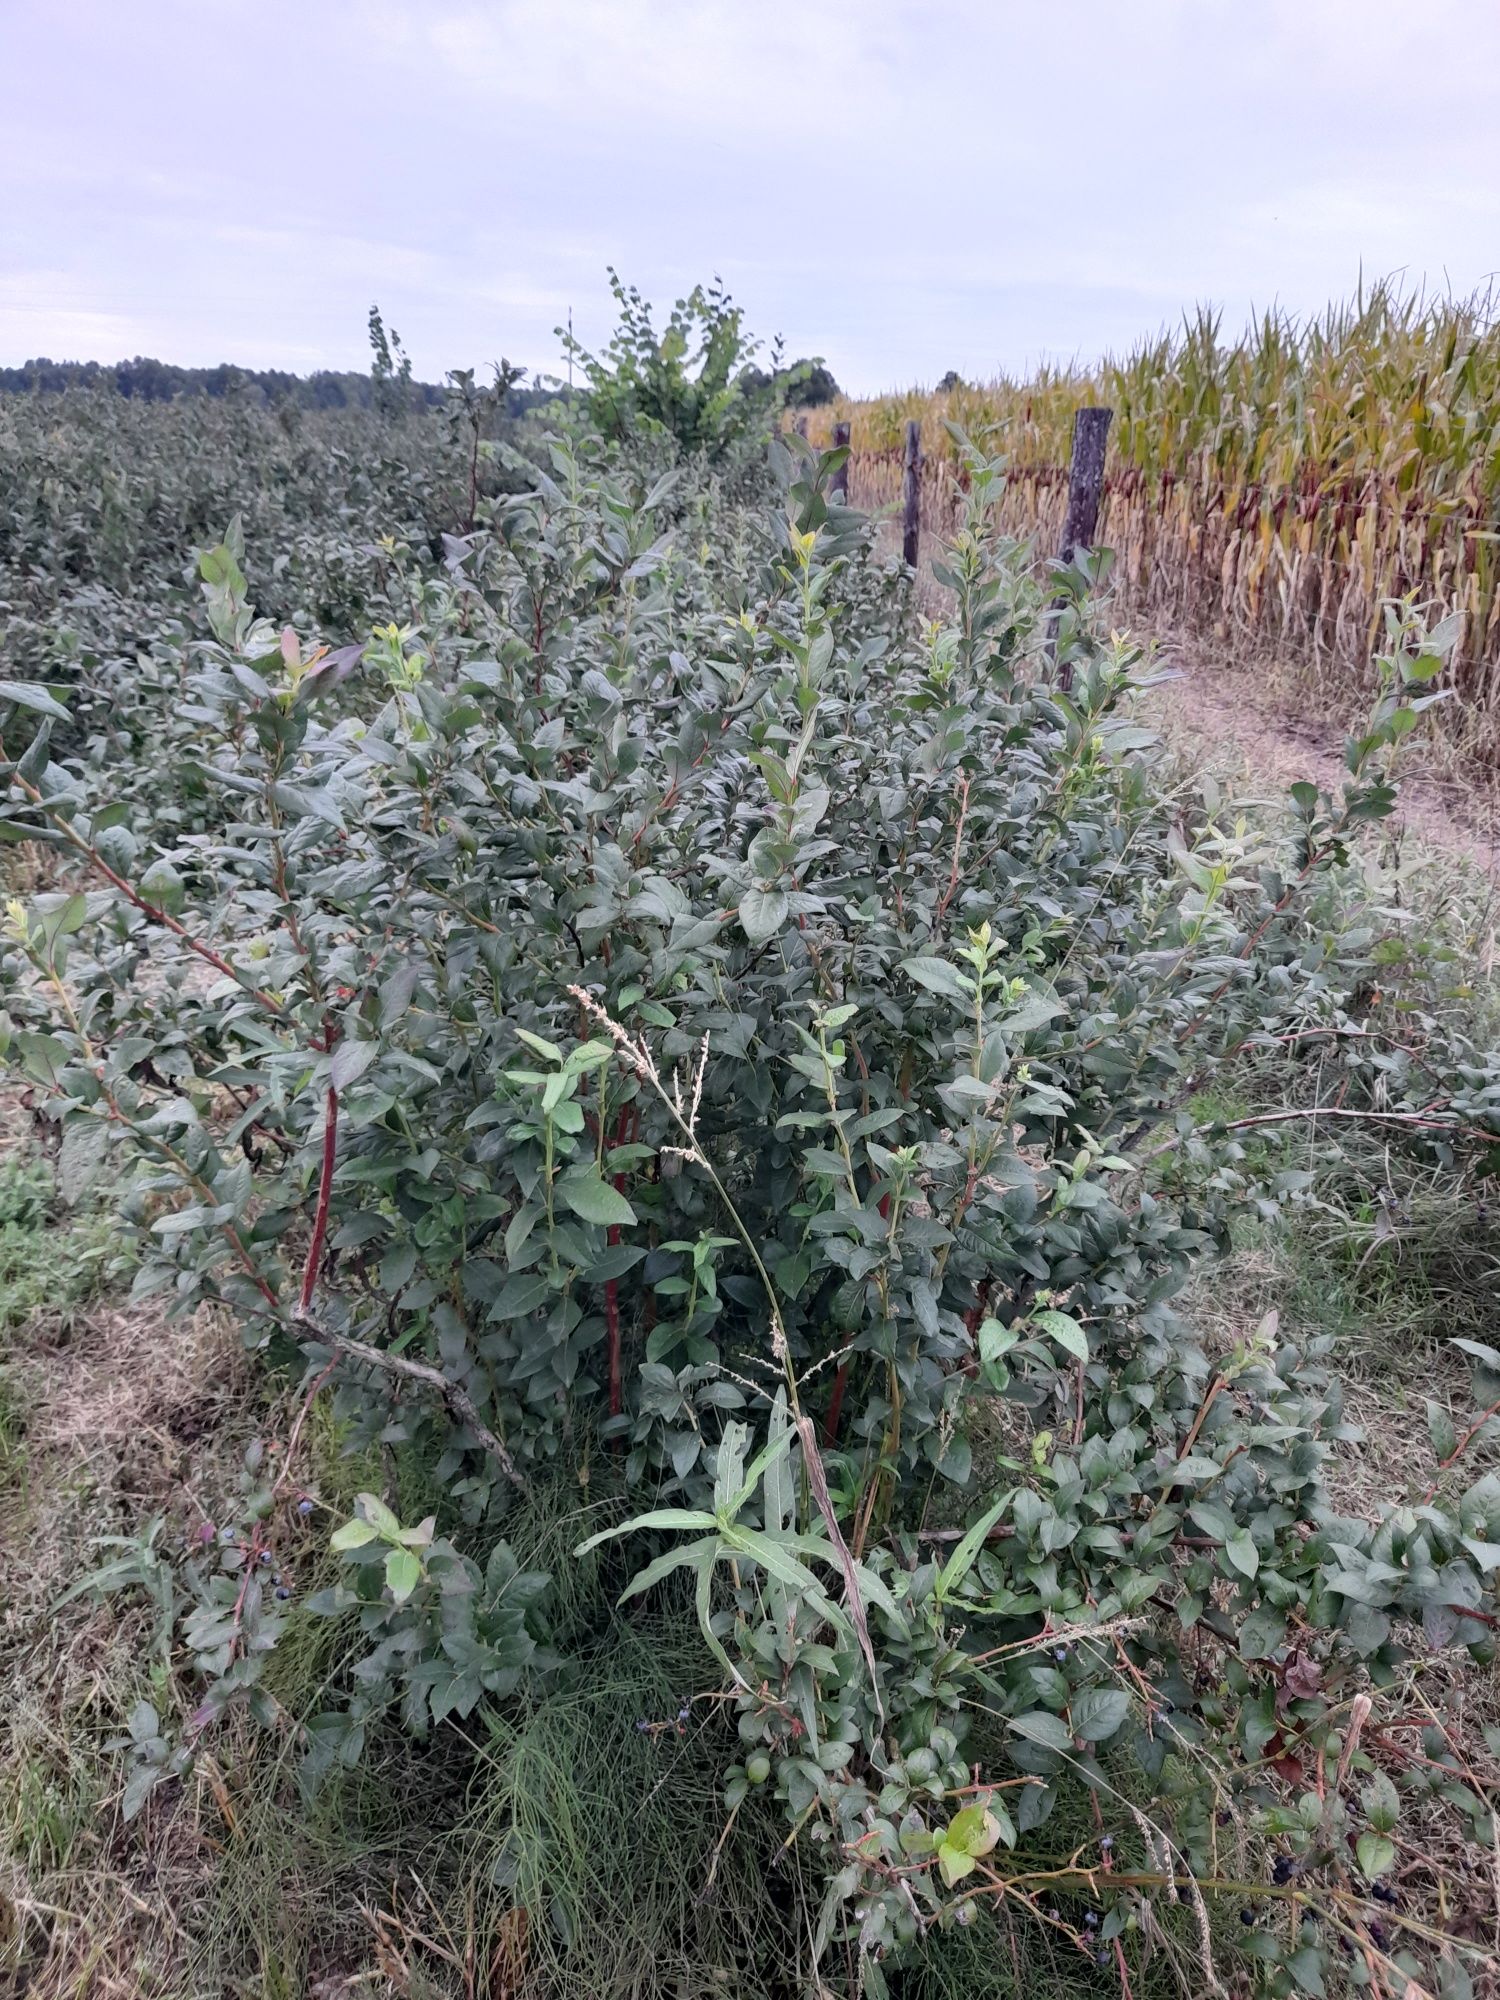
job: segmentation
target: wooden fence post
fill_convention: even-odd
[[[830,481],[831,491],[847,503],[849,474],[848,469],[848,458],[834,473]],[[832,442],[835,449],[850,446],[850,425],[848,421],[835,422],[833,429]]]
[[[1075,413],[1069,480],[1068,506],[1057,560],[1065,563],[1071,560],[1077,547],[1093,545],[1103,487],[1106,441],[1113,411],[1106,407],[1083,407]]]
[[[1075,411],[1067,507],[1057,559],[1062,565],[1070,562],[1078,548],[1093,546],[1103,488],[1107,432],[1113,415],[1111,408],[1090,406]],[[1060,612],[1055,607],[1050,618],[1049,644],[1055,659]],[[1072,687],[1072,668],[1066,661],[1059,672],[1058,685],[1066,691]]]
[[[918,561],[920,538],[920,423],[914,419],[908,421],[906,426],[903,489],[903,561],[914,569]]]

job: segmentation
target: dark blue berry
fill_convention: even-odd
[[[1290,1857],[1281,1857],[1275,1862],[1272,1873],[1272,1881],[1277,1886],[1283,1886],[1290,1881],[1295,1871],[1295,1863]]]
[[[1256,1920],[1255,1911],[1247,1907],[1240,1910],[1239,1917],[1242,1924],[1246,1926],[1252,1926]]]
[[[1112,1849],[1114,1843],[1113,1836],[1107,1835],[1101,1838],[1099,1844],[1102,1851],[1107,1852]]]
[[[270,1550],[260,1550],[258,1561],[263,1565],[269,1566],[273,1560]]]
[[[304,1517],[311,1514],[313,1510],[313,1503],[311,1499],[305,1497],[298,1502],[298,1513]]]
[[[1068,1650],[1065,1646],[1061,1646],[1054,1649],[1054,1658],[1060,1662],[1066,1661],[1068,1657]]]
[[[286,1600],[290,1598],[291,1593],[288,1587],[281,1585],[276,1588],[275,1595],[278,1600]]]
[[[1090,1911],[1085,1914],[1084,1922],[1087,1927],[1092,1928],[1097,1926],[1099,1919],[1097,1913]]]

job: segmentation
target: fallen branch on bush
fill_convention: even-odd
[[[1500,1135],[1469,1124],[1416,1112],[1386,1112],[1334,1106],[1315,1106],[1285,1109],[1228,1121],[1215,1129],[1231,1132],[1298,1120],[1342,1119],[1368,1123],[1390,1124],[1446,1133],[1455,1138],[1465,1138],[1500,1147]],[[1177,1145],[1181,1135],[1176,1134],[1143,1156],[1146,1161],[1159,1157]]]
[[[323,1326],[299,1311],[292,1323],[321,1344],[350,1359],[432,1389],[439,1394],[455,1419],[467,1427],[499,1466],[506,1479],[524,1494],[529,1488],[504,1443],[485,1422],[467,1391],[431,1366],[375,1348]]]

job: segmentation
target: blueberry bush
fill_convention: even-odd
[[[627,1601],[660,1591],[697,1623],[722,1702],[725,1817],[769,1796],[818,1877],[814,1951],[825,1990],[882,1995],[940,1932],[1005,1899],[1091,1968],[1126,1974],[1168,1900],[1190,1905],[1206,1984],[1319,1993],[1335,1964],[1372,1991],[1471,1990],[1462,1949],[1374,1912],[1403,1802],[1361,1738],[1370,1695],[1415,1649],[1491,1647],[1500,1477],[1471,1470],[1498,1427],[1500,1354],[1471,1342],[1476,1410],[1463,1432],[1434,1410],[1432,1486],[1372,1523],[1336,1514],[1324,1472],[1349,1433],[1326,1344],[1288,1345],[1272,1318],[1210,1351],[1176,1304],[1239,1216],[1300,1198],[1307,1171],[1257,1174],[1244,1130],[1194,1120],[1192,1098],[1247,1050],[1315,1044],[1338,1053],[1339,1110],[1436,1159],[1496,1157],[1500,1062],[1465,1039],[1413,941],[1350,868],[1364,830],[1393,809],[1399,749],[1437,693],[1446,639],[1393,609],[1379,699],[1336,794],[1298,785],[1271,821],[1170,781],[1134,700],[1151,664],[1098,618],[1093,560],[1050,575],[993,526],[1004,466],[966,438],[967,515],[939,570],[954,614],[924,623],[905,574],[830,489],[839,456],[776,440],[729,396],[715,342],[739,339],[708,300],[707,376],[658,383],[605,362],[518,492],[459,490],[465,533],[384,537],[356,594],[364,629],[342,636],[348,605],[265,618],[245,577],[254,525],[205,547],[171,674],[146,675],[132,697],[152,750],[122,782],[109,713],[70,715],[50,669],[0,684],[3,837],[52,849],[57,887],[9,905],[4,952],[7,1060],[56,1125],[73,1174],[122,1176],[140,1295],[179,1315],[215,1301],[331,1408],[348,1450],[416,1453],[440,1498],[419,1522],[370,1491],[331,1538],[342,1576],[307,1600],[274,1578],[277,1521],[303,1504],[298,1435],[246,1461],[242,1493],[164,1585],[169,1645],[200,1691],[180,1724],[145,1707],[122,1740],[137,1810],[237,1713],[279,1725],[265,1673],[288,1621],[341,1620],[352,1663],[298,1730],[307,1783],[357,1759],[388,1714],[418,1733],[546,1694],[572,1666],[553,1609],[561,1578],[528,1568],[511,1530],[549,1487],[588,1491],[603,1522],[568,1561],[616,1564]],[[1095,1834],[1060,1868],[1034,1845],[1061,1801],[1083,1802]],[[1291,1858],[1246,1880],[1247,1853],[1278,1841]],[[1249,1921],[1218,1944],[1212,1915],[1226,1897]],[[1481,1837],[1491,1803],[1453,1778]]]

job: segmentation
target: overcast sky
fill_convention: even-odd
[[[0,0],[0,360],[132,356],[306,369],[367,364],[364,315],[377,299],[425,378],[506,355],[535,369],[559,365],[554,329],[572,307],[581,338],[601,340],[610,326],[606,263],[661,302],[719,272],[763,333],[782,332],[792,354],[823,353],[844,385],[866,392],[959,371],[972,378],[1125,345],[1211,300],[1236,328],[1253,304],[1309,310],[1382,271],[1468,291],[1500,266],[1500,0],[796,0],[265,0],[229,7],[210,0]]]

